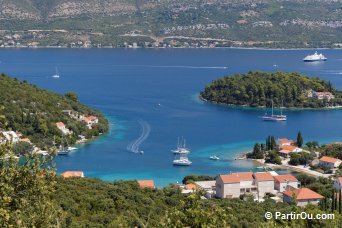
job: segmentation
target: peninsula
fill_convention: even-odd
[[[74,144],[78,141],[85,141],[108,131],[108,122],[102,114],[80,103],[77,96],[74,92],[69,92],[63,95],[60,95],[34,86],[25,81],[21,81],[7,76],[4,74],[0,74],[0,117],[6,117],[0,120],[0,142],[11,141],[15,146],[21,145],[18,149],[22,155],[26,148],[46,149],[54,146],[58,146],[67,144],[70,145]]]
[[[308,77],[297,73],[278,72],[274,73],[262,72],[255,72],[251,71],[245,74],[237,74],[218,79],[207,85],[200,95],[201,99],[211,102],[229,105],[249,107],[270,107],[273,100],[274,107],[299,108],[332,108],[341,106],[342,102],[342,92],[334,88],[331,83],[317,78]]]

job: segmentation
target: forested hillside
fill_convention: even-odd
[[[20,81],[1,74],[0,77],[0,108],[0,115],[6,116],[6,123],[0,126],[4,130],[10,130],[22,132],[23,137],[27,137],[35,144],[43,148],[46,146],[52,146],[54,141],[58,144],[63,142],[63,132],[57,128],[56,123],[63,122],[73,133],[70,135],[66,136],[69,144],[74,144],[80,134],[90,138],[108,130],[108,123],[102,114],[92,109],[81,104],[74,93],[68,93],[63,96],[46,90],[41,89],[24,81]],[[72,118],[62,110],[71,110],[85,116],[92,115],[99,117],[99,123],[91,129],[88,129],[85,123],[78,119]]]
[[[310,108],[316,108],[337,106],[342,104],[342,93],[334,88],[329,82],[316,78],[312,78],[296,73],[291,73],[279,72],[275,73],[259,72],[255,72],[251,71],[246,74],[237,74],[218,79],[207,85],[203,92],[201,92],[201,97],[206,100],[223,104],[244,106],[257,107],[271,107],[272,100],[275,107],[287,107]],[[317,92],[323,92],[327,95],[322,95],[322,97],[316,97]]]
[[[106,0],[0,0],[0,46],[75,46],[98,47],[107,46],[132,47],[136,46],[145,47],[219,47],[223,46],[264,47],[278,48],[283,47],[341,47],[342,29],[342,0],[314,0],[310,1],[298,0],[245,0],[241,1],[233,0],[213,0],[209,1],[187,0],[182,1],[158,0],[120,0],[116,1]]]

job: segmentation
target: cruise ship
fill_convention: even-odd
[[[303,61],[306,62],[324,61],[328,60],[327,59],[322,53],[318,54],[317,51],[312,55],[309,55],[304,58]]]

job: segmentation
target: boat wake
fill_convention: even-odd
[[[197,69],[226,69],[229,67],[223,66],[198,66],[180,65],[114,65],[112,66],[121,67],[137,67],[154,68],[180,68]]]
[[[151,128],[149,124],[145,121],[139,121],[139,125],[140,124],[142,128],[142,132],[139,138],[132,142],[127,146],[127,150],[134,153],[144,153],[140,149],[141,144],[148,138],[151,131]]]

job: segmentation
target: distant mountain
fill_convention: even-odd
[[[168,46],[234,46],[297,47],[337,47],[341,45],[342,35],[342,0],[314,0],[310,1],[300,0],[214,0],[207,1],[195,0],[99,0],[0,0],[0,33],[3,37],[0,44],[13,45],[19,45],[58,46],[83,45],[98,46],[102,45],[122,46],[137,43],[137,46],[157,46],[161,44]],[[48,32],[36,31],[35,35],[30,30],[55,30]],[[18,38],[8,43],[16,33]]]

